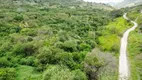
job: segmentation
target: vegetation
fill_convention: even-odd
[[[115,19],[102,29],[98,31],[99,33],[100,34],[101,34],[98,38],[99,45],[102,50],[108,51],[112,51],[118,53],[119,51],[120,43],[120,39],[125,31],[126,30],[130,27],[132,26],[129,21],[127,21],[121,17]]]
[[[99,79],[99,76],[90,76],[93,69],[89,70],[89,73],[85,66],[87,63],[88,67],[96,66],[96,69],[100,69],[104,64],[104,63],[98,60],[97,56],[91,57],[92,56],[87,56],[90,51],[98,45],[97,40],[99,36],[96,32],[100,30],[98,29],[103,29],[102,25],[103,26],[107,25],[113,19],[110,15],[110,11],[108,10],[93,7],[96,5],[91,5],[93,3],[77,2],[72,1],[69,4],[69,1],[63,2],[59,0],[59,4],[53,1],[42,1],[38,2],[35,0],[35,2],[29,0],[25,1],[11,1],[7,2],[2,0],[0,7],[1,7],[0,13],[1,11],[0,24],[0,46],[1,44],[0,51],[0,69],[2,69],[0,77],[5,80],[11,80],[15,79],[20,80],[41,80],[39,79],[46,80],[58,80],[56,79],[63,80],[67,79],[70,80],[80,80],[95,79]],[[77,6],[81,3],[82,4],[84,3],[91,6],[85,7]],[[94,71],[95,75],[97,75],[100,71]],[[49,2],[49,6],[43,4]],[[91,62],[87,59],[95,60]],[[5,70],[8,70],[9,73],[6,73]],[[8,4],[12,3],[12,7]],[[12,78],[8,78],[10,74]],[[72,6],[71,3],[76,3]],[[100,4],[96,4],[101,5],[105,6],[106,5]],[[8,14],[4,14],[5,11]],[[113,69],[116,70],[116,68]]]
[[[142,17],[142,13],[140,13],[141,7],[142,5],[135,7],[132,8],[132,12],[131,10],[129,14],[128,13],[129,17],[133,20],[136,20],[138,24],[138,27],[135,31],[131,32],[130,36],[129,37],[129,43],[128,48],[130,60],[131,66],[131,76],[132,80],[136,80],[140,79],[141,80],[142,78],[142,64],[141,66],[142,62],[142,56],[141,58],[142,54],[142,50],[141,46],[142,40],[141,42],[142,38],[142,31],[141,26],[142,28],[142,21],[141,23]]]
[[[118,61],[117,57],[119,50],[120,38],[125,30],[131,26],[130,22],[125,20],[121,17],[124,10],[120,10],[110,11],[114,9],[109,6],[104,4],[88,3],[81,0],[21,0],[7,0],[3,1],[0,1],[0,46],[0,80],[61,80],[116,80],[118,75],[117,71]]]

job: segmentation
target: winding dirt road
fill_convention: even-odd
[[[130,73],[128,65],[127,53],[126,55],[127,49],[127,44],[129,33],[135,29],[138,25],[136,22],[132,21],[130,22],[134,24],[134,26],[133,27],[129,29],[124,33],[122,38],[121,39],[121,45],[120,50],[119,63],[119,80],[128,80],[129,76],[129,71]],[[126,13],[122,16],[127,20],[129,20],[127,17],[127,13]]]

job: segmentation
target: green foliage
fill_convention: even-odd
[[[86,74],[83,72],[79,70],[75,70],[71,73],[74,75],[74,79],[72,80],[87,80]]]
[[[125,31],[127,29],[132,26],[129,22],[124,19],[125,18],[119,17],[121,18],[117,18],[114,22],[107,24],[109,25],[105,27],[111,32],[109,33],[118,34],[116,35],[121,36]]]
[[[56,79],[61,80],[73,80],[74,79],[74,75],[70,72],[70,70],[65,67],[61,66],[57,66],[59,65],[55,66],[49,66],[45,72],[44,72],[43,76],[43,80],[58,80]]]
[[[0,57],[0,67],[9,67],[11,64],[7,59],[6,57]]]
[[[127,29],[132,26],[129,22],[124,19],[125,18],[119,17],[121,18],[116,18],[114,21],[109,23],[105,28],[106,29],[100,30],[101,35],[102,34],[99,38],[98,36],[98,43],[100,44],[100,48],[103,50],[108,51],[113,51],[118,53],[119,51],[120,41],[120,37],[122,37],[122,35],[125,31]]]
[[[39,48],[39,53],[40,53],[37,57],[42,64],[52,63],[54,58],[54,54],[55,55],[48,47],[44,47],[40,49]]]
[[[141,6],[140,4],[139,6],[132,7],[130,11],[130,9],[128,9],[129,11],[128,15],[130,18],[131,19],[137,22],[138,24],[138,28],[136,28],[136,30],[131,33],[130,34],[128,41],[129,42],[128,47],[129,54],[128,54],[130,62],[131,66],[130,64],[131,70],[131,79],[134,80],[142,79],[141,74],[142,76],[142,63],[141,59],[142,60],[141,56],[142,54],[142,50],[141,48],[142,44],[141,46],[142,40],[141,42],[142,37],[141,32],[142,32],[141,28],[142,22],[141,23],[142,17],[142,13],[140,13],[141,9],[142,4]]]
[[[104,61],[102,60],[100,61],[97,56],[93,53],[88,53],[85,58],[86,65],[87,64],[91,66],[95,66],[97,68],[101,67],[104,63]]]
[[[37,35],[37,31],[35,29],[25,28],[21,30],[21,34],[31,36],[36,36]]]
[[[43,75],[39,72],[35,72],[34,69],[36,68],[29,66],[19,66],[17,67],[16,68],[16,74],[19,76],[16,76],[16,79],[19,80],[41,80],[42,76]]]
[[[13,45],[8,41],[3,42],[5,41],[0,41],[5,43],[1,45],[0,50],[0,56],[6,55],[5,54],[3,54],[11,49],[11,45]]]
[[[119,51],[118,48],[119,50],[120,38],[119,37],[114,34],[115,35],[111,35],[103,36],[99,37],[99,43],[102,50],[113,51],[119,52],[117,51]]]
[[[61,49],[65,49],[63,50],[69,52],[73,52],[77,51],[77,45],[76,41],[65,41],[65,42],[60,44],[60,46],[58,43],[58,45]]]
[[[121,10],[115,10],[111,11],[111,14],[110,14],[113,18],[117,18],[122,16],[123,15],[123,11]]]
[[[79,45],[79,49],[82,50],[89,51],[91,49],[90,45],[83,43],[82,43]]]
[[[30,43],[23,44],[21,43],[17,43],[14,48],[13,51],[14,54],[18,55],[29,56],[35,53],[36,51],[36,47],[34,46],[32,42]]]
[[[23,21],[24,19],[23,15],[16,15],[13,19],[17,21]]]
[[[79,70],[75,70],[71,72],[68,68],[64,66],[61,66],[57,65],[53,66],[49,65],[51,66],[47,67],[47,71],[46,69],[43,75],[43,80],[58,80],[56,79],[61,80],[66,80],[64,79],[69,80],[87,80],[86,74],[83,72]]]
[[[58,48],[52,47],[42,47],[44,48],[40,48],[39,51],[40,54],[37,55],[37,59],[38,59],[40,63],[44,64],[51,63],[49,64],[53,64],[57,63],[57,61],[55,55],[58,53],[60,53],[64,51]]]
[[[87,80],[87,76],[91,79],[88,74],[88,72],[84,70],[84,61],[85,63],[87,53],[98,46],[100,46],[97,41],[98,39],[104,33],[97,34],[97,32],[104,29],[103,25],[104,26],[108,24],[112,19],[110,15],[110,11],[111,7],[103,4],[89,3],[84,2],[76,0],[22,0],[16,1],[17,0],[8,0],[4,1],[0,1],[0,8],[1,6],[0,15],[0,67],[8,67],[16,69],[16,80],[42,80],[41,77],[46,80],[50,79],[53,80],[67,80],[65,79],[72,80]],[[87,56],[87,60],[89,65],[99,67],[103,65],[100,60],[91,56]],[[88,61],[95,59],[93,63]],[[61,65],[63,66],[56,66]]]
[[[35,63],[34,61],[34,57],[29,57],[27,58],[23,58],[20,60],[20,64],[25,65],[32,66],[36,65],[33,63]]]
[[[73,55],[70,53],[58,53],[56,56],[59,64],[60,63],[61,63],[67,66],[72,69],[76,69],[80,68],[80,65],[75,63],[73,59]]]
[[[142,56],[141,46],[142,40],[141,42],[142,36],[141,38],[142,35],[139,33],[135,31],[131,33],[129,38],[129,42],[130,44],[128,46],[129,54],[131,65],[131,70],[132,72],[131,77],[133,80],[142,79],[141,74],[142,76],[141,69],[142,71],[142,67],[141,63],[142,65],[141,59],[142,61],[141,54]]]
[[[15,80],[16,78],[16,73],[15,69],[11,68],[0,68],[0,80]]]
[[[13,24],[9,24],[5,22],[0,22],[0,36],[7,36],[9,34],[14,33],[18,33],[20,31],[20,27],[18,27],[18,26]]]
[[[103,60],[99,60],[99,57],[95,56],[97,55],[93,53],[88,53],[85,58],[85,63],[84,64],[85,66],[84,67],[85,71],[89,77],[89,79],[98,79],[97,74],[98,70],[104,65],[104,61]]]
[[[102,52],[98,49],[93,49],[92,52],[88,53],[85,58],[84,69],[87,74],[89,78],[89,79],[104,80],[113,80],[117,79],[118,74],[116,73],[118,72],[117,69],[118,64],[117,66],[117,60],[112,54],[108,53],[104,53]]]

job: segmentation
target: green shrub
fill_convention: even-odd
[[[77,66],[75,62],[74,63],[72,53],[62,52],[64,53],[59,53],[55,55],[57,56],[55,56],[57,60],[57,62],[65,65],[72,69],[75,69]]]
[[[25,44],[25,46],[24,50],[25,56],[30,56],[35,53],[37,48],[33,45],[35,44],[31,42],[32,43],[29,43]]]
[[[1,57],[0,60],[0,67],[7,67],[11,66],[11,64],[7,59],[6,57]]]
[[[58,32],[59,40],[62,42],[69,40],[69,38],[70,38],[68,33],[66,31],[62,31],[62,30]]]
[[[4,14],[0,14],[0,19],[3,18],[5,18],[5,15]]]
[[[0,36],[6,36],[11,33],[15,33],[16,31],[16,29],[12,26],[16,26],[15,25],[6,23],[7,22],[0,22]]]
[[[21,30],[21,34],[29,36],[34,36],[32,37],[37,36],[37,30],[35,29],[29,28],[25,28]]]
[[[29,57],[27,58],[22,58],[20,61],[21,64],[24,65],[34,66],[35,65],[34,61],[34,57]]]
[[[23,44],[22,43],[18,43],[14,46],[13,53],[17,54],[18,55],[30,56],[31,55],[35,53],[36,52],[36,48],[33,44],[32,41],[31,43],[27,43]]]
[[[63,43],[61,42],[57,43],[57,47],[58,47],[64,50],[65,51],[69,52],[73,52],[77,51],[77,45],[76,41],[66,41]]]
[[[17,21],[23,21],[24,19],[23,15],[16,15],[13,19]]]
[[[44,64],[51,63],[55,63],[51,61],[55,60],[54,59],[54,55],[56,55],[47,47],[43,47],[39,49],[39,53],[37,57],[40,63]]]
[[[73,79],[74,75],[70,72],[70,70],[65,67],[61,66],[57,66],[59,65],[55,66],[49,66],[45,72],[44,72],[43,76],[43,80],[74,80],[74,77]]]
[[[0,49],[0,53],[2,53],[0,55],[6,52],[10,50],[12,46],[12,43],[8,42],[10,41],[6,41],[2,44],[4,45],[1,45]]]
[[[85,43],[81,43],[79,46],[79,50],[84,51],[90,51],[91,47],[90,45]]]
[[[24,55],[24,51],[25,45],[20,43],[18,43],[14,46],[13,53],[14,53],[18,55],[20,55],[18,54]]]
[[[15,69],[11,68],[0,68],[0,80],[15,80],[16,78],[16,73]]]
[[[118,51],[119,50],[119,46],[120,40],[119,42],[120,39],[117,35],[113,34],[111,35],[100,36],[99,39],[98,37],[100,47],[102,50],[111,51]]]
[[[73,58],[73,60],[78,63],[82,63],[80,62],[84,61],[85,55],[86,57],[86,52],[74,52],[73,54],[72,52]]]
[[[79,69],[77,70],[72,71],[72,73],[74,76],[74,80],[88,80],[86,74],[80,70]]]
[[[98,51],[96,50],[95,52],[93,49],[93,51],[87,54],[84,61],[85,61],[84,64],[84,69],[86,73],[89,77],[89,79],[93,79],[97,80],[98,78],[98,74],[99,70],[103,65],[104,67],[104,63],[105,63],[103,58],[101,59],[98,55],[97,57]]]
[[[123,11],[121,10],[115,10],[111,11],[111,14],[110,15],[114,18],[121,17],[123,15]]]

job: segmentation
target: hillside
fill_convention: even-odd
[[[101,7],[97,7],[92,3],[87,3],[78,1],[76,2],[68,0],[67,2],[62,2],[62,0],[56,0],[60,2],[58,3],[53,2],[45,0],[46,1],[36,0],[5,0],[5,1],[1,0],[0,5],[1,9],[0,10],[0,65],[0,80],[58,80],[78,80],[99,79],[99,77],[103,78],[107,78],[113,79],[117,77],[116,67],[117,68],[116,59],[113,54],[106,54],[97,49],[98,43],[98,38],[102,33],[98,30],[102,30],[104,25],[106,25],[113,19],[110,15],[110,10],[106,9],[102,9]],[[105,56],[111,57],[114,62],[110,62]],[[115,74],[109,71],[113,65],[115,66],[113,70],[112,70]],[[95,52],[90,52],[95,48],[96,48]],[[81,7],[83,4],[89,5]],[[97,55],[99,53],[105,57]],[[108,77],[108,74],[110,74],[113,76]],[[96,4],[102,6],[100,5],[106,6],[103,4]],[[106,71],[106,74],[101,72]],[[106,68],[102,66],[107,65]],[[105,63],[109,62],[109,65]],[[109,50],[111,50],[112,45]],[[81,3],[82,5],[78,5]]]
[[[120,44],[120,40],[123,34],[126,30],[133,25],[129,21],[125,20],[122,16],[124,12],[122,11],[131,11],[128,9],[124,9],[114,10],[112,7],[105,4],[91,3],[84,2],[81,0],[0,0],[0,61],[0,80],[114,80],[118,79],[118,59]],[[134,18],[133,16],[129,15],[129,17]]]
[[[93,3],[89,2],[85,2],[82,0],[3,0],[5,1],[1,0],[0,0],[0,4],[3,5],[3,4],[6,5],[7,4],[8,5],[12,4],[19,5],[25,4],[23,5],[32,5],[30,6],[34,5],[38,5],[44,7],[49,7],[54,8],[64,7],[68,8],[66,7],[71,8],[95,8],[102,9],[113,10],[114,8],[108,5],[104,4]]]
[[[125,0],[121,2],[114,6],[120,8],[126,7],[130,7],[140,5],[142,4],[142,0]]]
[[[125,9],[130,12],[129,13],[128,15],[130,19],[135,20],[136,20],[138,24],[138,28],[130,34],[129,41],[130,44],[128,46],[129,55],[128,56],[130,57],[130,61],[131,65],[130,64],[131,68],[131,78],[132,80],[136,80],[140,79],[141,80],[142,78],[142,64],[141,66],[142,62],[142,44],[141,46],[142,42],[142,12],[141,14],[142,5],[137,6],[129,8]]]

